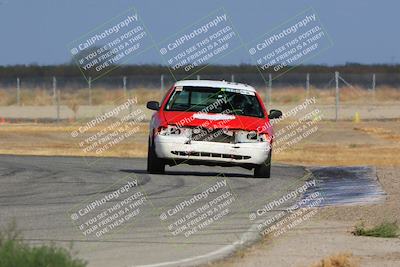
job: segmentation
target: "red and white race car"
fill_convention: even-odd
[[[166,164],[172,166],[183,163],[194,165],[221,166],[239,166],[249,169],[254,169],[254,177],[270,178],[273,132],[269,120],[281,117],[282,113],[278,110],[272,110],[268,113],[260,97],[252,86],[248,85],[223,81],[195,80],[186,80],[176,82],[167,93],[161,102],[151,101],[147,103],[147,108],[156,111],[151,118],[148,148],[147,171],[151,173],[164,173]]]

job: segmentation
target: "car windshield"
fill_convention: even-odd
[[[176,87],[165,108],[166,111],[184,111],[193,112],[216,113],[221,113],[264,118],[263,110],[254,92],[246,90],[226,88],[198,87],[185,86],[183,87]]]

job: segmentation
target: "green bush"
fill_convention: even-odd
[[[22,241],[19,233],[16,229],[15,223],[13,223],[5,229],[7,230],[0,231],[0,267],[84,267],[88,264],[84,261],[79,259],[73,259],[73,258],[69,250],[53,245],[30,246]]]
[[[399,236],[399,227],[396,222],[386,222],[379,224],[379,225],[369,229],[366,229],[363,224],[356,226],[354,231],[352,233],[357,236],[368,236],[377,237],[390,238],[394,238]]]

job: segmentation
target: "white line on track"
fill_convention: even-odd
[[[257,226],[261,222],[259,221],[250,226],[250,228],[241,236],[240,240],[236,241],[231,244],[221,248],[215,251],[201,255],[183,259],[175,261],[171,261],[152,264],[144,265],[136,265],[132,267],[150,267],[171,266],[181,266],[182,264],[195,265],[205,263],[205,258],[208,261],[220,259],[232,253],[238,248],[242,246],[247,243],[251,243],[256,241],[260,237]]]

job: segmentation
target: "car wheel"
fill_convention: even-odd
[[[154,141],[152,145],[150,144],[150,140],[149,138],[148,147],[147,167],[147,172],[151,174],[161,174],[165,173],[165,163],[163,159],[157,157],[155,150]]]
[[[255,167],[254,172],[254,178],[270,178],[271,172],[271,161],[272,151],[270,150],[268,157],[262,164]]]

